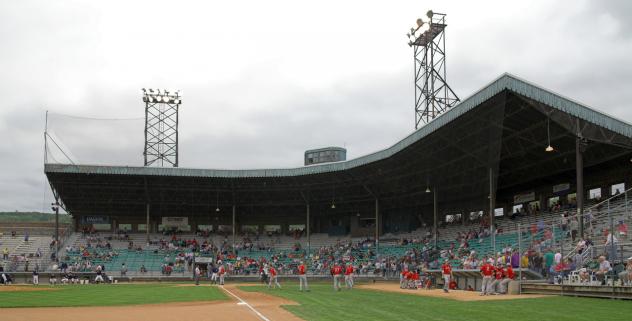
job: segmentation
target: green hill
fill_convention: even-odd
[[[52,213],[30,212],[0,212],[0,223],[5,222],[3,223],[11,222],[13,223],[18,222],[55,222],[55,215]],[[71,219],[70,215],[64,214],[60,214],[59,219],[60,223],[66,224],[71,223]]]

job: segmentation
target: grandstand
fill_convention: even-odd
[[[568,226],[579,213],[584,217],[583,234],[598,247],[614,222],[627,224],[630,220],[628,193],[632,171],[632,125],[621,121],[506,73],[458,105],[389,148],[352,160],[287,169],[229,170],[45,163],[45,172],[56,197],[73,219],[74,234],[64,243],[59,257],[70,263],[103,264],[108,271],[117,271],[124,262],[131,273],[141,275],[140,268],[144,266],[147,274],[164,273],[165,265],[174,266],[173,273],[188,274],[191,248],[201,249],[197,258],[208,257],[230,263],[235,273],[256,273],[258,261],[275,261],[290,270],[299,260],[310,260],[312,273],[322,273],[332,260],[352,258],[367,273],[389,269],[392,263],[423,256],[429,270],[445,259],[459,267],[463,267],[466,256],[475,251],[478,260],[496,256],[504,249],[518,250],[520,256],[530,248],[561,250],[568,258],[576,247]],[[627,233],[620,242],[619,259],[626,254]],[[538,278],[547,272],[535,269],[531,275]]]

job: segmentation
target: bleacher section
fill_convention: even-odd
[[[248,236],[254,245],[252,249],[241,248],[242,236],[236,236],[237,254],[223,256],[224,263],[236,264],[235,268],[250,273],[257,273],[257,266],[238,266],[247,260],[236,263],[238,258],[248,258],[254,260],[274,261],[291,267],[301,260],[318,261],[322,248],[327,248],[326,255],[334,254],[338,257],[349,255],[353,256],[356,263],[370,266],[375,263],[376,253],[382,258],[399,258],[415,250],[419,253],[433,246],[433,242],[425,244],[411,241],[425,239],[430,231],[426,228],[421,228],[410,232],[384,235],[376,252],[373,242],[367,242],[360,247],[351,249],[347,248],[350,252],[341,252],[336,249],[336,244],[359,243],[364,239],[347,236],[331,236],[323,233],[311,235],[309,248],[305,237],[298,238],[274,235]],[[112,251],[101,248],[89,248],[91,267],[101,264],[109,271],[118,272],[124,262],[130,274],[138,274],[142,265],[151,273],[160,273],[164,264],[172,264],[174,273],[186,272],[186,264],[176,263],[176,257],[184,255],[183,250],[168,250],[160,249],[160,240],[169,240],[169,236],[154,233],[149,235],[151,244],[147,244],[147,234],[130,234],[124,239],[100,234],[101,239],[110,243]],[[552,234],[551,241],[545,246],[558,248],[563,245],[570,253],[574,247],[570,239],[561,228],[560,223],[562,213],[574,214],[576,209],[565,209],[554,212],[544,212],[537,215],[519,216],[512,220],[508,217],[496,218],[495,223],[503,232],[495,236],[495,247],[490,236],[469,240],[467,250],[461,252],[463,256],[472,251],[476,251],[479,259],[485,256],[493,256],[507,246],[517,250],[519,242],[524,250],[534,241],[542,239],[547,230]],[[626,204],[623,197],[611,199],[610,206],[590,204],[586,206],[585,211],[591,213],[590,225],[595,234],[608,227],[610,215],[618,219],[626,215]],[[460,244],[456,241],[457,235],[481,228],[477,222],[468,225],[452,224],[439,228],[438,249],[454,248],[456,253]],[[86,245],[87,239],[76,232],[66,244],[72,250],[61,254],[61,258],[69,264],[76,262],[83,262],[81,248]],[[178,234],[178,238],[186,240],[195,239],[201,243],[206,241],[220,247],[224,242],[230,253],[232,249],[232,236],[212,235],[206,238],[190,234]],[[15,252],[32,253],[39,243],[35,240],[27,247],[20,238],[8,238],[4,236],[1,240]],[[48,244],[42,243],[41,249],[49,256]],[[460,263],[460,254],[452,263],[457,267]],[[400,245],[402,239],[407,240],[408,244]],[[133,242],[133,249],[128,249],[129,242]],[[317,272],[315,263],[311,272]],[[516,228],[521,225],[520,234]],[[632,202],[628,202],[627,206],[632,206]],[[105,255],[111,252],[116,255]]]

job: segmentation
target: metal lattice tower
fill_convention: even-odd
[[[144,162],[144,166],[150,166],[154,165],[162,167],[169,166],[178,167],[178,112],[181,101],[181,96],[180,91],[157,90],[151,89],[147,90],[143,88],[143,102],[145,102],[145,127]]]
[[[459,98],[450,87],[446,80],[445,28],[445,14],[436,13],[428,10],[427,15],[429,22],[424,22],[421,18],[417,20],[417,27],[410,30],[409,37],[409,46],[413,47],[414,51],[415,118],[415,129],[419,129],[420,122],[427,123],[459,102]]]

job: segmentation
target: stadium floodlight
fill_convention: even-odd
[[[220,208],[218,206],[215,210],[216,212],[220,212]]]
[[[331,209],[335,209],[336,207],[334,203],[332,201]]]
[[[166,164],[178,167],[178,110],[182,102],[180,92],[166,89],[152,88],[142,88],[142,99],[145,104],[145,149],[143,154],[145,159],[145,166],[157,165],[162,167]]]
[[[427,187],[425,191],[426,193],[430,193],[431,191],[429,187]]]

